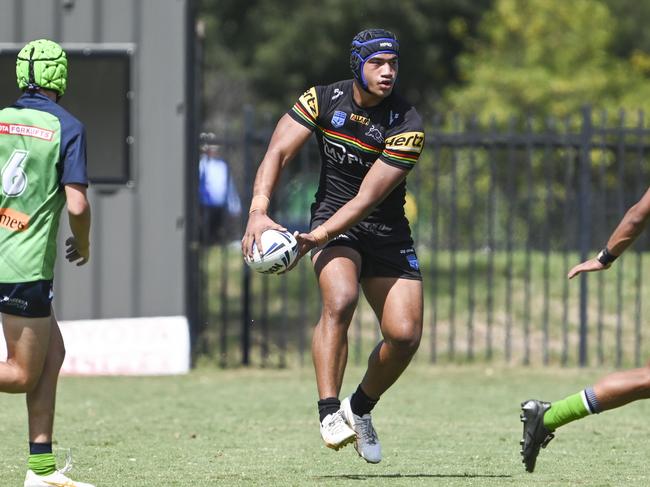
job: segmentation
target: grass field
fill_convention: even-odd
[[[524,472],[518,453],[521,425],[518,419],[520,400],[535,397],[554,400],[581,389],[602,374],[603,370],[491,368],[485,366],[435,367],[416,365],[385,395],[375,411],[375,424],[381,439],[385,458],[378,466],[364,463],[351,446],[337,452],[324,448],[318,433],[312,369],[308,368],[289,370],[220,370],[203,367],[186,376],[151,378],[61,378],[56,428],[57,450],[64,457],[63,449],[72,448],[75,464],[72,477],[95,483],[100,487],[253,485],[258,486],[345,485],[522,486],[647,486],[650,481],[650,468],[647,461],[647,420],[650,402],[638,402],[624,408],[568,425],[540,456],[535,474]],[[1,395],[0,402],[0,477],[7,486],[22,485],[27,451],[24,400],[22,396]],[[355,386],[363,370],[350,368],[344,389],[345,395]]]

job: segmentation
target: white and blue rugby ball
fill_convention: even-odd
[[[253,258],[245,257],[246,262],[251,269],[264,274],[277,274],[286,270],[295,260],[298,254],[298,244],[294,236],[288,232],[269,229],[263,232],[261,236],[261,241],[264,252],[260,254],[256,245],[253,245]]]

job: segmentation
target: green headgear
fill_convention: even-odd
[[[53,90],[61,96],[65,93],[67,85],[67,57],[60,45],[52,41],[44,39],[40,39],[28,43],[18,54],[16,65],[17,84],[20,89],[34,90],[38,88]]]

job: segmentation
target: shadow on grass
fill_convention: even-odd
[[[395,473],[397,474],[347,474],[329,475],[315,476],[314,479],[336,479],[359,480],[366,480],[376,478],[448,478],[512,478],[512,475],[502,474],[471,474],[467,473],[453,474],[429,474],[425,473],[403,474]]]

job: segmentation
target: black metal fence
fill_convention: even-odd
[[[504,127],[493,122],[483,125],[452,116],[435,120],[427,130],[426,152],[407,180],[407,209],[418,251],[425,284],[425,333],[417,360],[435,362],[500,361],[508,363],[577,365],[606,364],[615,366],[638,365],[644,360],[643,317],[648,316],[649,299],[644,299],[643,265],[650,238],[649,231],[608,271],[579,277],[569,283],[565,276],[571,266],[596,254],[629,206],[638,200],[650,183],[650,164],[645,160],[650,144],[642,113],[631,125],[623,112],[612,117],[586,109],[575,117],[561,121],[512,121]],[[320,313],[320,298],[309,260],[304,259],[296,269],[283,276],[265,276],[249,272],[242,261],[239,245],[254,175],[272,128],[268,123],[256,128],[250,109],[243,118],[243,137],[221,137],[222,150],[231,167],[245,210],[223,228],[218,244],[202,245],[200,287],[203,291],[200,305],[201,327],[195,351],[200,360],[215,361],[222,366],[241,364],[280,367],[308,362],[311,331]],[[320,162],[314,145],[307,147],[288,167],[272,200],[272,217],[292,230],[307,228],[308,209],[316,187]],[[377,322],[368,304],[361,301],[350,329],[351,360],[361,363],[379,338]]]

